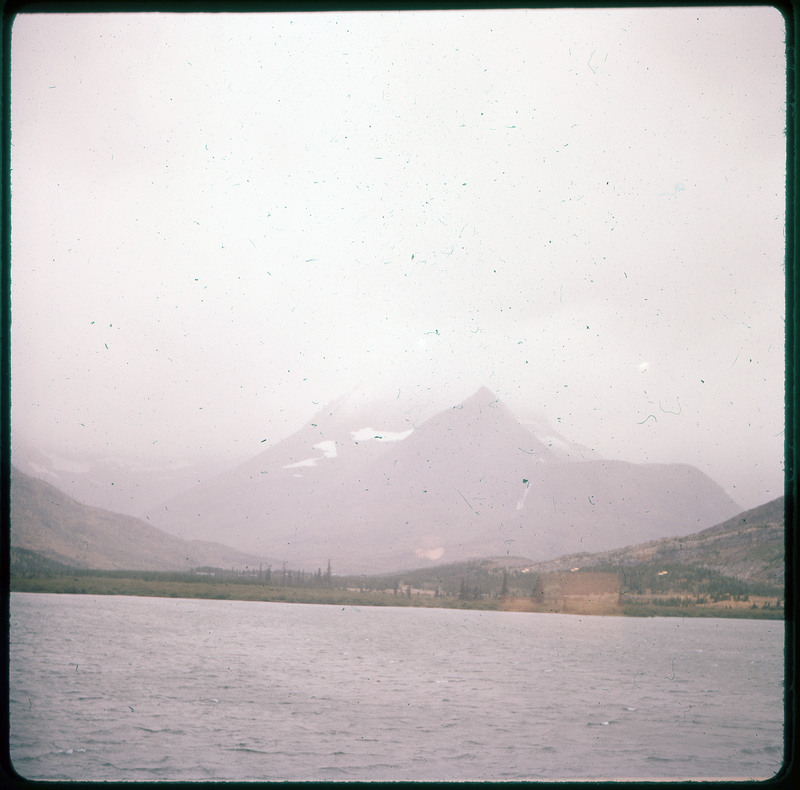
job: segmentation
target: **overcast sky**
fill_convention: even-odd
[[[565,436],[615,459],[690,462],[709,474],[743,506],[754,506],[783,493],[785,88],[784,19],[771,8],[658,9],[259,15],[22,15],[12,32],[12,439],[67,453],[91,451],[142,460],[218,456],[238,461],[299,428],[322,404],[352,390],[455,403],[485,384],[519,414],[542,415]]]

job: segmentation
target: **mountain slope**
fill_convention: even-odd
[[[81,504],[47,483],[12,468],[10,536],[12,547],[33,551],[51,560],[73,566],[94,569],[174,570],[207,565],[226,567],[256,567],[261,560],[257,557],[217,544],[198,541],[184,541],[132,517]]]
[[[678,535],[719,523],[740,510],[721,488],[694,467],[676,464],[637,464],[606,460],[563,460],[571,454],[556,453],[520,424],[488,389],[482,388],[468,399],[415,426],[410,420],[368,417],[337,404],[322,411],[300,431],[246,463],[175,498],[149,514],[151,522],[176,534],[219,541],[253,553],[280,557],[294,567],[320,567],[330,558],[337,572],[378,572],[497,554],[524,555],[538,561],[581,550],[599,551],[655,538]]]
[[[701,566],[743,581],[783,586],[785,579],[785,537],[784,498],[780,497],[759,507],[744,512],[715,526],[687,536],[666,538],[594,554],[575,554],[531,566],[531,570],[544,571],[564,570],[573,567],[593,567],[599,565],[614,565],[621,566],[644,564]]]
[[[286,549],[297,536],[298,525],[322,524],[315,511],[330,493],[325,486],[335,481],[351,481],[383,454],[389,444],[400,441],[413,430],[413,416],[375,407],[356,411],[349,399],[341,398],[322,409],[301,429],[247,461],[151,508],[146,515],[152,522],[181,537],[215,540],[250,551],[276,553],[295,567],[324,565],[327,560],[323,541],[319,551],[309,549],[314,559],[310,562]],[[314,538],[310,532],[302,530],[307,545]]]

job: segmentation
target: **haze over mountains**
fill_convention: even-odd
[[[66,456],[51,449],[35,446],[16,440],[12,453],[14,466],[22,472],[50,483],[64,493],[84,504],[139,518],[152,508],[153,502],[160,502],[219,472],[219,464],[201,458],[191,462],[177,459],[167,463],[152,462],[146,463],[106,456],[74,452]]]
[[[98,569],[181,570],[208,565],[229,568],[258,567],[260,559],[222,545],[199,541],[184,541],[132,517],[83,504],[76,501],[48,483],[12,469],[11,482],[11,548],[31,551],[49,560],[77,568]]]
[[[425,418],[424,413],[398,412],[383,403],[361,404],[345,396],[325,407],[299,431],[222,474],[203,479],[196,468],[176,469],[167,474],[145,469],[142,490],[166,494],[164,501],[138,505],[146,528],[158,528],[176,539],[194,542],[192,551],[178,542],[161,556],[193,556],[194,564],[251,565],[258,560],[298,568],[323,568],[330,558],[336,573],[377,573],[489,556],[525,556],[538,563],[571,553],[603,551],[666,537],[685,535],[717,524],[741,511],[721,487],[694,467],[680,464],[637,464],[599,458],[592,450],[570,442],[544,424],[531,430],[516,419],[491,391],[483,387],[464,401]],[[109,487],[116,481],[133,491],[138,471],[112,465],[89,467],[85,477],[73,467],[63,479],[79,490],[91,475],[106,474]],[[65,472],[43,454],[22,459],[22,471],[49,479],[59,488]],[[197,541],[231,550],[215,562]],[[97,524],[97,510],[88,510],[70,522],[78,530],[81,517]],[[163,537],[146,539],[163,546]],[[11,492],[23,491],[15,481]]]
[[[69,573],[71,568],[106,570],[184,571],[204,565],[241,570],[254,569],[266,563],[277,569],[277,562],[268,558],[254,558],[218,544],[181,540],[134,518],[82,505],[43,481],[13,470],[11,565],[12,573]],[[648,567],[660,571],[665,565],[708,569],[744,582],[783,587],[785,568],[784,497],[778,498],[697,533],[647,542],[593,554],[585,553],[566,555],[535,564],[529,558],[512,556],[489,557],[417,569],[414,573],[433,573],[439,581],[455,571],[463,575],[465,568],[483,566],[518,569],[536,573],[603,567]]]
[[[294,567],[319,568],[330,559],[337,572],[378,572],[484,556],[520,555],[541,561],[572,552],[604,550],[658,538],[686,534],[717,524],[741,510],[721,488],[696,468],[679,464],[637,464],[599,458],[555,434],[537,437],[513,417],[493,393],[483,387],[469,398],[421,422],[374,409],[362,411],[344,399],[329,405],[299,431],[228,472],[197,485],[146,513],[150,523],[178,536],[222,543],[254,555],[276,557]]]

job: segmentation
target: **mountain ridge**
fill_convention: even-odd
[[[47,482],[31,477],[12,467],[11,478],[10,542],[13,547],[35,552],[52,561],[81,568],[102,569],[177,570],[208,565],[227,567],[252,567],[269,560],[212,542],[182,540],[136,518],[80,503]]]
[[[57,565],[98,570],[181,570],[202,566],[254,568],[261,563],[277,568],[280,564],[273,559],[245,556],[227,547],[195,541],[183,542],[133,518],[82,505],[45,482],[31,478],[12,468],[12,502],[11,547],[16,553],[33,552]],[[647,566],[653,568],[667,566],[703,567],[743,581],[779,586],[784,585],[784,498],[780,497],[695,533],[638,543],[603,552],[566,554],[540,563],[521,555],[482,556],[466,561],[467,565],[487,566],[538,573],[597,568]],[[399,573],[416,575],[423,572],[438,573],[451,565],[423,563],[419,560],[416,569],[394,569]],[[117,553],[109,558],[104,552],[111,541]],[[179,550],[179,556],[170,555],[170,548]]]
[[[741,510],[716,483],[694,467],[683,464],[639,464],[605,459],[567,460],[552,451],[517,420],[488,388],[480,388],[471,396],[416,425],[402,438],[368,433],[358,408],[341,417],[340,407],[323,407],[315,418],[287,438],[213,480],[205,481],[149,513],[151,522],[176,535],[217,541],[251,553],[277,556],[294,566],[316,567],[331,558],[337,568],[358,572],[501,553],[528,554],[538,561],[583,549],[596,551],[711,526]]]
[[[785,580],[785,498],[779,497],[755,508],[750,509],[711,527],[685,536],[668,537],[598,553],[581,553],[566,555],[544,563],[535,563],[530,566],[532,571],[544,572],[566,570],[576,566],[585,568],[603,565],[629,565],[647,563],[701,566],[744,581],[784,586]]]

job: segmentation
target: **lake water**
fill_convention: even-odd
[[[15,594],[11,595],[10,746],[14,767],[24,777],[40,780],[483,780],[649,778],[768,778],[780,770],[783,750],[783,622],[715,619],[588,617],[563,615],[404,608],[377,608],[131,597]]]

